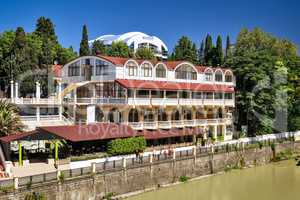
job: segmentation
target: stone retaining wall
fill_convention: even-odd
[[[23,200],[26,194],[33,191],[45,193],[49,200],[76,200],[99,199],[106,194],[112,192],[116,194],[122,194],[148,188],[158,187],[161,185],[177,182],[180,176],[197,177],[217,172],[224,171],[226,167],[239,165],[243,165],[246,167],[250,167],[256,165],[263,165],[269,163],[272,156],[272,151],[270,147],[264,147],[261,149],[257,148],[253,149],[248,149],[220,154],[212,154],[208,156],[198,157],[191,156],[191,157],[173,161],[165,161],[158,163],[154,163],[151,165],[146,165],[119,171],[106,172],[105,174],[98,174],[67,180],[62,184],[55,182],[45,183],[31,186],[30,190],[26,188],[21,188],[9,194],[0,193],[0,200],[8,199],[15,200]],[[290,148],[293,151],[300,151],[300,143],[276,144],[276,153]]]

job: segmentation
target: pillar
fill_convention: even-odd
[[[19,182],[18,177],[15,177],[14,180],[14,189],[18,189]]]
[[[92,162],[94,163],[91,163],[92,173],[93,174],[97,173],[96,172],[96,163]]]
[[[11,92],[10,93],[11,101],[14,102],[14,82],[12,79],[10,82],[10,86]]]
[[[19,101],[18,100],[19,93],[18,95],[19,92],[18,91],[18,84],[19,83],[15,82],[15,102]]]
[[[73,109],[73,116],[75,123],[76,121],[76,111],[77,97],[77,90],[76,87],[73,91],[73,96],[74,94],[73,98],[74,96]]]
[[[36,118],[37,122],[40,122],[40,108],[38,105],[36,108]]]
[[[19,159],[19,166],[22,166],[23,165],[22,152],[22,145],[19,141],[18,145]]]
[[[176,152],[173,148],[173,160],[176,160]]]
[[[217,138],[217,125],[213,125],[213,136],[216,140]]]
[[[58,141],[55,141],[55,161],[58,161]]]
[[[62,95],[61,97],[62,93],[62,83],[60,82],[58,82],[58,98],[60,105],[62,102]]]
[[[61,104],[59,107],[59,120],[62,120],[62,118],[63,106]]]
[[[226,127],[225,123],[222,127],[222,133],[224,137],[224,141],[225,140],[226,134]]]
[[[122,165],[125,170],[126,168],[126,158],[123,158],[122,161]]]
[[[36,98],[38,102],[40,98],[40,83],[38,82],[36,82]]]

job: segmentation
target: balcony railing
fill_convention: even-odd
[[[200,126],[211,125],[226,124],[230,124],[232,123],[232,119],[227,118],[224,118],[220,119],[202,119],[186,120],[182,120],[164,121],[144,122],[128,122],[127,124],[131,126],[132,128],[137,130],[148,129],[165,129],[176,128],[191,127]]]
[[[37,105],[51,105],[55,104],[56,105],[61,103],[59,99],[57,98],[52,97],[48,98],[24,98],[20,97],[22,98],[14,98],[13,100],[9,98],[5,99],[6,101],[11,102],[17,104],[32,105],[36,104]]]
[[[182,105],[186,106],[189,105],[219,105],[234,106],[234,100],[214,99],[186,99],[178,98],[180,99],[174,98],[144,98],[139,98],[88,98],[77,98],[77,102],[75,103],[82,104],[119,104],[138,105],[136,106],[143,105],[147,105],[160,106],[167,105],[171,106]],[[71,99],[64,99],[64,103],[73,103],[75,102],[73,98]]]

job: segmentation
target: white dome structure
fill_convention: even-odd
[[[104,45],[110,45],[115,41],[122,41],[124,42],[131,48],[135,51],[139,48],[146,47],[150,48],[154,51],[156,56],[159,57],[163,58],[167,58],[167,55],[168,49],[164,42],[162,40],[155,36],[150,36],[144,33],[140,32],[130,32],[119,35],[104,35],[97,38],[93,40],[89,41],[90,44],[97,40],[103,41]]]

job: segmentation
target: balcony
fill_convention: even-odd
[[[125,104],[139,106],[147,106],[151,105],[156,106],[178,106],[176,105],[188,106],[192,105],[197,106],[211,105],[218,106],[229,106],[234,107],[234,100],[214,99],[186,99],[178,98],[180,99],[174,98],[122,98],[77,98],[77,104]],[[66,99],[65,98],[64,103],[74,103],[75,101],[73,98],[71,99]]]
[[[9,102],[16,103],[14,104],[21,105],[57,105],[61,104],[61,103],[58,98],[52,97],[48,98],[14,98],[13,100],[9,98],[7,99],[3,99]]]
[[[202,119],[186,120],[166,121],[143,122],[131,122],[125,123],[129,125],[134,129],[136,130],[151,129],[166,129],[175,128],[194,127],[198,126],[217,125],[222,125],[220,124],[227,125],[232,124],[232,119],[226,118],[222,118],[224,119]]]

